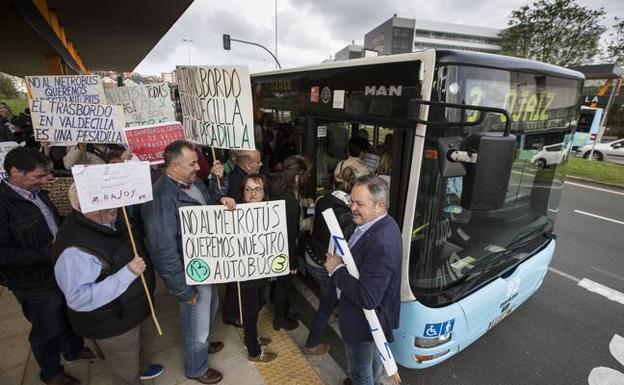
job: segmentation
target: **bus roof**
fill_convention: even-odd
[[[584,80],[584,75],[580,72],[553,65],[520,58],[491,54],[467,51],[444,49],[439,50],[429,50],[435,52],[436,56],[436,60],[438,64],[460,64],[490,68],[525,72],[540,73],[548,75],[571,78],[580,80]],[[314,71],[391,63],[414,61],[421,57],[422,50],[417,52],[346,60],[344,61],[330,62],[300,67],[258,73],[251,75],[260,77]]]

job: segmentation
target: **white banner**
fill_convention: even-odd
[[[102,85],[101,78],[97,75],[63,75],[61,76],[26,76],[25,79],[32,99],[77,103],[96,104],[104,104],[104,91]]]
[[[329,251],[338,255],[342,258],[350,275],[359,280],[359,272],[351,254],[347,241],[345,239],[335,215],[332,209],[325,209],[322,213],[331,235],[329,245]],[[369,324],[372,335],[376,346],[379,352],[387,375],[391,377],[398,374],[398,369],[375,310],[367,310],[363,309],[364,314]]]
[[[200,144],[219,148],[236,149],[255,149],[254,134],[253,109],[250,76],[247,66],[178,66],[176,70],[183,116],[183,124],[185,128],[185,135],[188,140]]]
[[[8,178],[8,170],[4,170],[4,166],[3,168],[5,158],[8,152],[9,152],[14,148],[19,147],[21,146],[17,143],[12,141],[8,141],[4,142],[0,142],[0,180]]]
[[[235,210],[227,210],[223,205],[188,206],[179,208],[180,217],[183,253],[187,284],[192,285],[220,283],[251,280],[289,274],[288,239],[286,221],[285,202],[281,200],[237,205]]]
[[[95,143],[110,143],[123,144],[123,130],[125,126],[122,107],[118,106],[60,102],[34,99],[29,102],[36,141],[49,141],[58,144]]]
[[[82,165],[73,166],[72,171],[81,207],[83,213],[144,203],[152,200],[152,185],[150,177],[150,168],[148,162],[128,162],[124,163],[118,163],[86,166]]]
[[[171,98],[169,85],[165,83],[155,83],[155,84],[121,87],[105,89],[106,100],[108,104],[122,106],[124,112],[126,127],[131,127],[149,125],[175,121],[175,116],[173,104]]]

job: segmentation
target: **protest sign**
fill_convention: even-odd
[[[152,200],[152,183],[151,185],[149,162],[127,162],[121,163],[94,165],[79,165],[71,167],[81,207],[83,213],[143,203]]]
[[[176,70],[178,81],[185,133],[185,137],[192,142],[219,148],[236,149],[255,149],[253,111],[250,78],[247,66],[179,66]]]
[[[81,143],[123,143],[123,135],[124,121],[122,107],[118,106],[60,102],[34,99],[29,102],[36,141],[51,141],[58,145]]]
[[[173,104],[170,95],[169,85],[165,83],[156,83],[152,84],[124,87],[104,89],[107,104],[123,106],[126,127],[142,126],[175,121],[175,116]]]
[[[9,152],[14,148],[19,147],[21,146],[17,143],[12,141],[8,141],[4,142],[0,142],[0,180],[8,178],[8,171],[10,170],[4,170],[4,166],[3,168],[5,158],[8,152]]]
[[[158,164],[163,162],[163,154],[167,145],[177,140],[184,140],[184,130],[180,122],[167,123],[136,127],[130,127],[125,129],[126,142],[129,146],[131,152],[135,155],[142,161],[147,161],[151,164]]]
[[[285,202],[281,200],[237,205],[235,210],[228,210],[222,205],[193,206],[181,207],[179,210],[180,216],[182,245],[187,284],[192,285],[243,281],[289,274],[288,241],[286,222]]]
[[[25,76],[26,83],[31,95],[32,99],[56,101],[76,103],[99,104],[104,104],[104,91],[102,85],[101,78],[97,75],[69,75],[67,76]]]

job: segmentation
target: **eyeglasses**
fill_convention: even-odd
[[[261,194],[260,193],[264,192],[264,188],[262,187],[257,187],[253,188],[249,187],[245,187],[244,190],[244,192],[252,194],[251,193]]]

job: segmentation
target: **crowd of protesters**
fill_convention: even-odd
[[[223,342],[215,341],[211,333],[219,307],[225,324],[243,328],[249,361],[261,364],[280,363],[277,354],[270,351],[270,339],[258,334],[258,314],[262,307],[272,302],[274,331],[299,328],[299,316],[292,301],[293,276],[304,271],[319,284],[320,303],[303,350],[304,354],[327,354],[329,345],[321,341],[331,315],[338,303],[340,330],[348,357],[349,375],[344,384],[380,384],[381,363],[361,309],[376,309],[387,339],[392,342],[392,330],[398,326],[401,244],[399,229],[388,213],[388,185],[368,170],[362,160],[370,143],[355,136],[349,143],[349,156],[333,171],[334,189],[314,202],[308,195],[312,163],[297,153],[288,127],[268,123],[257,141],[259,149],[230,151],[224,164],[206,155],[205,149],[185,141],[172,142],[164,151],[164,164],[152,172],[153,200],[132,211],[139,251],[136,257],[129,239],[129,230],[118,217],[118,209],[82,213],[74,185],[68,191],[72,212],[63,219],[43,187],[54,176],[71,176],[72,165],[123,162],[133,157],[122,145],[52,146],[35,142],[28,113],[15,117],[7,105],[0,105],[0,141],[13,141],[26,144],[9,151],[3,165],[8,177],[0,183],[0,283],[13,292],[31,326],[29,341],[44,384],[64,385],[81,383],[65,372],[60,360],[105,358],[112,384],[136,385],[161,374],[163,366],[149,363],[143,351],[145,330],[143,323],[149,315],[148,301],[138,278],[143,273],[153,294],[156,273],[162,278],[170,294],[179,301],[185,376],[205,384],[216,384],[225,376],[210,364],[209,355],[224,348]],[[290,274],[241,283],[241,305],[235,283],[226,283],[221,307],[217,285],[186,285],[178,208],[187,206],[222,205],[231,210],[239,203],[262,202],[268,200],[284,200],[286,210]],[[339,256],[327,253],[330,235],[320,212],[332,207],[347,239],[360,274],[359,281],[351,276]],[[303,253],[300,225],[303,211],[315,205],[310,253]],[[95,352],[84,345],[86,339],[94,342]]]

